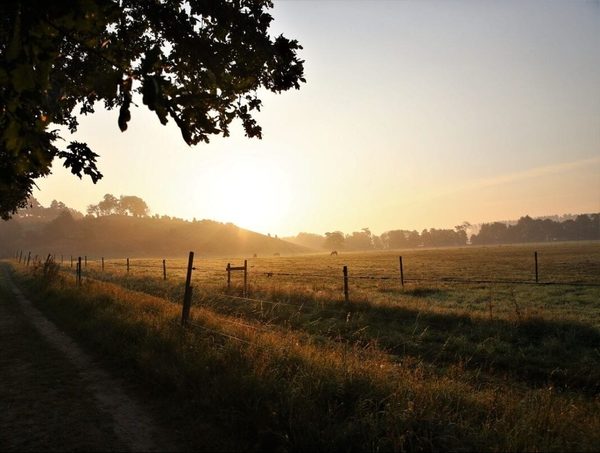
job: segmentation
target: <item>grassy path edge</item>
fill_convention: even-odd
[[[67,335],[58,329],[56,325],[47,319],[22,293],[12,280],[5,264],[1,266],[4,281],[12,292],[20,308],[32,325],[49,344],[63,354],[72,365],[77,369],[84,383],[94,396],[99,408],[112,416],[114,427],[114,431],[118,438],[133,451],[155,451],[174,450],[174,447],[144,408],[124,391],[121,382],[113,377],[96,363],[84,350]]]

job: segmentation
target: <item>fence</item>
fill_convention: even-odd
[[[351,275],[349,265],[342,265],[338,275],[332,273],[282,272],[268,270],[254,275],[254,280],[258,282],[258,277],[272,278],[277,277],[293,277],[302,281],[307,281],[311,279],[321,279],[340,282],[345,303],[350,302],[351,283],[363,280],[397,282],[403,290],[406,284],[442,284],[471,285],[475,284],[496,285],[530,285],[579,286],[600,287],[600,282],[540,281],[538,252],[534,251],[531,263],[531,279],[499,278],[459,278],[455,276],[444,276],[435,278],[406,276],[404,266],[405,260],[402,256],[398,256],[398,265],[394,275]],[[186,271],[186,295],[184,300],[191,300],[191,271],[196,269],[192,267],[193,259],[193,252],[188,261],[188,266],[180,266],[172,264],[167,265],[167,259],[163,259],[160,265],[145,263],[139,260],[130,262],[130,257],[119,259],[113,259],[110,263],[103,257],[92,261],[103,274],[108,266],[123,267],[128,275],[138,268],[151,270],[156,269],[156,274],[161,275],[163,280],[167,280],[170,271]],[[240,266],[234,266],[229,262],[225,267],[227,289],[231,288],[232,273],[243,272],[243,288],[242,297],[249,297],[248,287],[249,275],[248,261],[244,259],[244,264]],[[81,286],[82,271],[92,265],[88,261],[88,256],[76,257],[70,256],[70,267],[75,266],[76,284]],[[39,254],[32,257],[32,252],[28,251],[25,259],[23,249],[15,252],[15,259],[26,266],[40,262]],[[60,264],[64,266],[64,256],[60,254]],[[55,254],[52,258],[56,261]]]
[[[498,277],[494,278],[461,278],[453,275],[432,277],[405,275],[403,255],[398,257],[398,267],[393,270],[394,274],[380,275],[368,275],[362,274],[354,275],[350,273],[350,266],[346,265],[340,266],[340,274],[318,272],[280,272],[267,269],[258,273],[253,273],[254,277],[263,276],[268,278],[277,277],[293,277],[303,279],[322,279],[335,280],[339,279],[343,286],[345,293],[349,292],[349,282],[353,280],[392,281],[398,282],[403,289],[406,283],[477,284],[551,285],[566,286],[600,286],[600,282],[580,281],[566,281],[548,280],[544,281],[540,278],[538,252],[534,251],[531,263],[531,271],[530,278],[521,279],[514,276],[507,278]],[[156,275],[161,275],[163,280],[167,280],[170,271],[186,271],[188,267],[174,264],[168,264],[167,259],[163,259],[160,265],[146,263],[142,260],[131,260],[130,257],[108,261],[103,257],[88,261],[88,256],[78,257],[70,256],[70,268],[88,269],[92,263],[103,273],[109,266],[125,268],[127,274],[133,273],[134,269],[157,269]],[[244,295],[248,295],[248,279],[250,274],[247,260],[244,260],[244,265],[235,266],[228,262],[225,267],[227,287],[231,286],[232,273],[243,272],[243,281]],[[40,256],[29,251],[24,258],[24,251],[20,250],[15,253],[15,260],[27,266],[41,262]],[[64,267],[64,258],[61,254],[60,264]],[[56,255],[52,255],[52,259],[57,263]]]
[[[406,284],[431,283],[455,284],[518,285],[561,285],[587,287],[600,287],[599,282],[540,281],[538,251],[533,253],[532,268],[532,278],[528,280],[502,279],[461,279],[454,277],[422,278],[410,278],[405,275],[403,256],[398,256],[398,267],[393,275],[351,275],[348,264],[341,267],[341,272],[337,274],[265,271],[253,277],[263,276],[267,278],[282,277],[293,277],[303,279],[325,279],[341,283],[344,304],[337,309],[318,307],[319,315],[328,313],[334,316],[352,316],[352,309],[348,305],[350,301],[350,281],[391,281],[397,283],[403,290]],[[157,270],[156,276],[161,275],[163,280],[167,280],[168,272],[184,270],[186,274],[181,315],[181,325],[199,328],[224,337],[246,343],[247,340],[209,328],[198,323],[190,315],[193,294],[192,273],[197,270],[194,266],[194,253],[190,251],[187,266],[168,265],[165,258],[160,265],[138,262],[126,258],[109,262],[104,257],[89,261],[87,256],[70,257],[69,269],[73,268],[74,263],[75,284],[81,288],[84,270],[92,267],[92,263],[103,274],[108,266],[124,268],[127,276],[137,268],[153,270]],[[291,309],[295,312],[314,310],[316,307],[250,297],[248,290],[248,261],[244,260],[244,266],[233,266],[229,262],[221,271],[226,273],[227,290],[231,289],[231,272],[243,272],[243,289],[242,296],[227,294],[212,294],[215,301],[222,300],[250,302],[259,306],[262,314],[264,304],[271,306],[271,311],[281,307]],[[15,252],[15,260],[27,267],[41,263],[40,256],[29,251],[25,259],[23,250]],[[231,323],[255,330],[264,330],[268,325],[255,325],[225,318],[226,323]],[[48,255],[45,263],[52,261],[57,262],[55,255]],[[64,267],[64,256],[60,255],[60,264]]]

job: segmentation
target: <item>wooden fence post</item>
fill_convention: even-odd
[[[231,284],[231,267],[230,263],[228,263],[226,268],[227,274],[227,288],[229,291]]]
[[[163,280],[165,280],[167,279],[166,268],[166,260],[164,259],[162,260],[163,268]]]
[[[87,256],[84,256],[84,266],[87,267]]]
[[[31,256],[31,252],[29,251],[28,253],[27,262],[26,266],[28,267],[30,262]]]
[[[82,261],[80,256],[78,257],[77,270],[77,286],[80,287],[81,285],[82,267]]]
[[[184,297],[182,311],[182,326],[185,326],[189,318],[189,313],[190,311],[192,294],[191,279],[193,266],[194,252],[190,251],[189,254],[188,264],[186,278]]]
[[[19,256],[19,263],[23,262],[22,261],[22,249]]]
[[[539,282],[538,277],[538,255],[537,251],[534,252],[535,270],[535,282],[537,283]]]
[[[347,303],[349,302],[349,298],[348,279],[348,269],[346,265],[344,266],[343,266],[344,286],[344,292],[345,302]]]
[[[402,288],[404,288],[404,284],[403,265],[403,261],[402,256],[399,256],[399,260],[400,276],[401,284]]]
[[[61,266],[63,264],[64,260],[63,254],[61,254]]]
[[[70,266],[72,269],[73,265],[73,257],[71,254],[70,259]]]
[[[126,263],[127,269],[127,273],[129,273],[130,267],[129,259],[128,257]]]
[[[247,260],[244,260],[244,297],[248,297],[247,286]]]
[[[105,257],[101,257],[101,262],[102,272],[104,272],[105,267],[104,258]]]

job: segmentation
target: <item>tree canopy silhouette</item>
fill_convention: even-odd
[[[87,210],[88,214],[96,217],[105,216],[113,214],[122,215],[131,215],[135,217],[144,217],[148,215],[149,209],[146,203],[142,198],[135,196],[130,196],[122,195],[118,198],[111,194],[105,194],[102,200],[96,205],[88,205]]]
[[[78,128],[77,114],[93,114],[96,102],[102,102],[107,109],[118,109],[118,127],[125,132],[131,117],[131,107],[138,99],[157,115],[159,122],[164,125],[172,118],[188,145],[209,141],[210,135],[228,136],[231,122],[239,117],[248,137],[261,137],[261,129],[252,115],[262,107],[257,91],[262,88],[276,93],[293,88],[298,89],[303,79],[303,61],[298,57],[299,43],[283,36],[271,37],[268,30],[273,17],[267,12],[273,7],[271,0],[119,0],[78,0],[70,2],[50,2],[39,0],[0,2],[0,216],[5,219],[27,204],[35,179],[49,174],[53,160],[58,157],[76,176],[88,175],[94,183],[103,176],[96,165],[97,154],[84,143],[74,141],[63,148],[58,147],[59,136],[56,126],[65,126],[72,133]]]

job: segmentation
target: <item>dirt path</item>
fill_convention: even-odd
[[[63,356],[76,372],[78,383],[70,383],[76,387],[82,387],[91,397],[100,413],[104,414],[117,440],[116,445],[104,446],[98,444],[96,449],[105,450],[116,448],[131,451],[161,451],[178,449],[167,440],[167,436],[157,426],[147,411],[141,405],[125,393],[123,383],[112,377],[104,370],[69,337],[62,332],[26,299],[10,278],[5,265],[3,265],[0,275],[0,285],[12,292],[12,297],[26,321],[31,324],[43,339]],[[10,314],[10,309],[5,305],[11,301],[3,300],[0,306],[0,326],[5,334],[19,320],[18,313]],[[70,420],[61,421],[68,425]],[[71,420],[74,424],[81,420]]]

